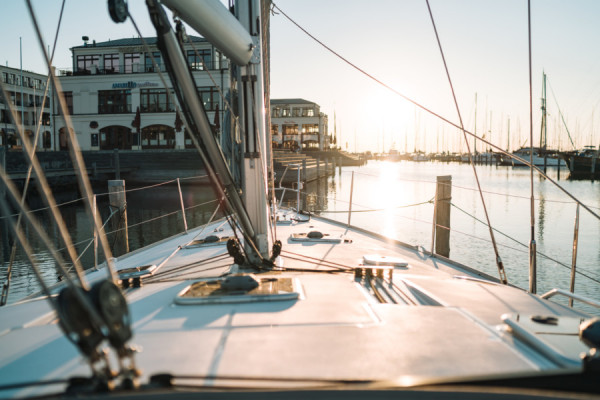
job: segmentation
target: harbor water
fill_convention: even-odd
[[[400,162],[370,161],[362,167],[344,167],[328,178],[306,184],[302,194],[303,209],[346,223],[352,209],[349,223],[431,251],[436,177],[448,175],[452,177],[450,240],[450,258],[493,276],[499,277],[489,230],[485,224],[486,218],[471,166],[467,164],[434,162]],[[528,248],[531,237],[531,189],[529,168],[477,165],[477,172],[499,253],[505,267],[509,283],[527,289],[529,277],[529,259]],[[544,293],[554,288],[569,289],[573,250],[576,203],[548,180],[535,173],[533,181],[533,228],[537,249],[537,293]],[[179,193],[176,183],[127,191],[129,248],[134,250],[182,231],[184,226]],[[578,237],[576,293],[600,301],[600,221],[581,207]],[[60,207],[84,266],[89,269],[94,266],[93,234],[82,202],[74,202]],[[217,207],[210,187],[188,183],[182,186],[182,195],[188,227],[200,226],[208,220]],[[566,179],[568,173],[563,169],[558,180],[556,169],[548,169],[548,176],[595,212],[600,214],[600,183],[588,180],[572,181]],[[14,264],[8,301],[12,302],[40,290],[25,254],[19,250]],[[28,231],[46,281],[50,286],[59,280],[53,261],[32,233]],[[35,212],[59,249],[64,247],[44,211]],[[105,221],[110,215],[107,196],[101,193],[97,197],[99,211]],[[296,195],[288,192],[284,201],[295,207]],[[6,263],[0,273],[0,280],[4,282],[6,274]],[[587,312],[597,313],[596,309],[582,305]],[[109,242],[115,241],[114,234],[108,234]],[[107,231],[111,231],[111,225],[107,224]]]

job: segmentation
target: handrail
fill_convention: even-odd
[[[279,182],[279,187],[276,189],[283,189],[283,193],[279,205],[280,208],[286,190],[291,190],[297,192],[297,208],[296,206],[297,211],[300,211],[300,192],[302,188],[301,175],[300,177],[301,169],[301,165],[294,163],[289,163],[286,167]],[[290,166],[296,168],[297,172],[297,189],[283,187],[282,184],[284,178]]]
[[[561,295],[587,304],[595,307],[600,309],[600,302],[597,301],[584,296],[579,295],[559,288],[555,288],[539,296],[545,299],[549,299],[556,295]]]

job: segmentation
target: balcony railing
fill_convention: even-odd
[[[124,74],[136,74],[145,73],[166,72],[165,64],[159,64],[158,67],[152,66],[148,66],[141,64],[134,64],[132,65],[124,65],[114,68],[101,68],[94,65],[87,69],[77,69],[61,68],[56,70],[56,74],[59,76],[74,76],[97,75]],[[227,69],[229,65],[228,60],[222,60],[204,64],[209,70],[213,70]],[[205,69],[201,66],[195,65],[191,67],[193,71],[201,71]]]

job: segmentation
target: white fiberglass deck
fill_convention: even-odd
[[[275,234],[283,242],[282,263],[289,271],[256,273],[258,277],[294,277],[299,283],[299,299],[267,302],[184,305],[175,304],[176,295],[196,280],[219,277],[229,272],[233,261],[228,255],[225,244],[213,244],[181,249],[149,277],[143,279],[141,288],[125,289],[133,321],[134,338],[130,341],[141,349],[135,358],[143,373],[142,382],[157,373],[192,376],[245,376],[249,377],[392,380],[402,385],[441,381],[527,375],[543,371],[556,374],[560,364],[556,359],[516,340],[502,320],[503,314],[518,315],[531,331],[536,329],[535,323],[528,322],[531,315],[550,315],[559,317],[558,325],[539,325],[539,335],[565,363],[562,367],[578,370],[578,355],[588,349],[577,338],[577,329],[583,315],[520,290],[484,280],[464,269],[393,242],[312,217],[308,222],[277,225]],[[74,375],[88,375],[90,370],[73,345],[63,336],[46,301],[33,299],[0,308],[0,385],[17,382],[68,378]],[[398,304],[378,301],[371,288],[349,271],[324,273],[338,268],[359,266],[368,254],[406,259],[408,266],[394,267],[393,282],[385,278],[374,283]],[[190,241],[197,234],[196,230],[132,253],[117,260],[117,269],[161,264],[177,247]],[[316,232],[341,240],[293,240],[293,235]],[[209,235],[227,236],[232,233],[227,229],[217,232],[207,229],[201,237]],[[105,270],[89,273],[91,280],[105,277]],[[30,395],[37,392],[23,391],[0,395]]]

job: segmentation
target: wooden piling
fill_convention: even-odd
[[[450,238],[450,212],[451,200],[452,178],[451,176],[437,176],[437,184],[435,204],[435,222],[436,226],[435,231],[435,253],[449,258],[450,248],[449,240]]]
[[[111,219],[111,226],[113,231],[115,231],[116,238],[114,242],[113,255],[118,256],[129,252],[128,233],[127,211],[125,189],[125,184],[124,180],[108,180],[109,198],[109,203],[111,212],[117,210]]]

